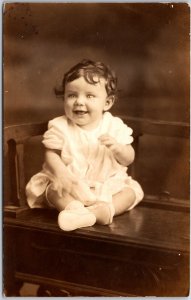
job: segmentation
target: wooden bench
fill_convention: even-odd
[[[146,195],[143,201],[133,210],[115,218],[111,226],[104,226],[96,225],[71,232],[65,232],[60,230],[57,224],[57,212],[53,210],[39,209],[31,209],[27,206],[25,194],[26,177],[25,162],[24,155],[26,150],[24,144],[32,137],[43,135],[47,127],[47,123],[9,126],[5,128],[4,138],[5,168],[8,168],[8,175],[5,181],[6,190],[10,191],[4,196],[4,289],[7,296],[19,295],[19,290],[23,282],[39,284],[38,296],[44,295],[44,291],[48,289],[52,296],[68,295],[75,296],[187,296],[189,292],[189,201],[170,198],[167,192],[162,197]],[[189,138],[189,128],[188,124],[146,120],[138,118],[124,117],[124,121],[134,129],[135,140],[134,145],[137,155],[140,138],[145,134],[172,137]],[[136,178],[136,163],[134,163],[131,172]],[[35,152],[31,160],[35,160]]]

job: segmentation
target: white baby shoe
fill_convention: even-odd
[[[71,209],[66,209],[60,212],[58,216],[58,224],[61,229],[65,231],[71,231],[80,228],[85,227],[92,226],[96,223],[96,219],[95,215],[86,208],[84,207],[79,207],[81,208]]]

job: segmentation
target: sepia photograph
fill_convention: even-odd
[[[83,296],[132,297],[136,296],[179,297],[189,296],[190,284],[190,8],[188,3],[174,2],[164,3],[94,2],[90,3],[42,2],[4,2],[2,7],[3,35],[3,177],[3,297],[78,297]]]

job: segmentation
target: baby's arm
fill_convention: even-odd
[[[55,189],[57,190],[58,194],[61,198],[62,192],[66,192],[70,194],[76,199],[80,201],[86,205],[90,205],[96,201],[96,197],[90,190],[90,189],[86,183],[78,178],[78,179],[73,175],[71,171],[67,168],[61,158],[61,151],[57,150],[54,150],[46,149],[45,154],[45,160],[46,166],[51,173],[56,177],[56,184]]]
[[[133,147],[130,145],[124,145],[117,142],[116,139],[106,134],[99,136],[99,141],[100,141],[102,145],[104,145],[110,149],[113,153],[113,154],[116,159],[121,165],[126,166],[130,165],[134,160],[135,154]]]
[[[51,173],[56,177],[57,187],[56,186],[57,191],[60,196],[62,195],[62,189],[64,188],[65,191],[69,193],[71,192],[73,183],[74,184],[78,182],[77,181],[74,176],[66,167],[64,163],[61,159],[61,151],[59,150],[46,149],[45,152],[45,162],[46,166]]]

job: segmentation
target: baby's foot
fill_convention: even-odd
[[[74,230],[78,228],[86,227],[94,225],[96,221],[96,219],[95,215],[86,208],[84,207],[81,208],[64,210],[59,213],[58,218],[58,224],[61,229],[65,231],[70,231]]]
[[[114,214],[115,212],[113,204],[111,203],[106,202],[102,201],[97,201],[97,203],[93,205],[88,207],[88,208],[96,217],[96,223],[100,224],[101,225],[107,225],[112,223]]]

